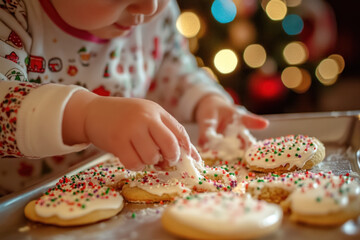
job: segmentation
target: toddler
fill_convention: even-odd
[[[265,128],[268,122],[260,117],[252,114],[240,115],[227,93],[208,75],[198,67],[188,50],[186,40],[176,31],[175,24],[179,11],[175,0],[3,0],[0,5],[0,147],[1,165],[0,187],[6,192],[24,186],[25,179],[44,173],[44,161],[37,166],[34,159],[50,159],[60,162],[64,159],[63,155],[83,151],[91,144],[118,157],[125,167],[138,171],[148,164],[161,165],[175,165],[182,147],[196,158],[197,154],[190,141],[187,132],[179,122],[197,121],[199,128],[199,144],[206,142],[205,132],[208,127],[214,127],[220,132],[237,116],[247,128]],[[18,173],[18,187],[12,179],[13,186],[9,186],[9,176],[13,173]],[[47,161],[46,167],[59,169]],[[11,172],[10,165],[16,170]]]

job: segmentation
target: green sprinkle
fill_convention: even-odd
[[[134,219],[136,218],[136,214],[134,213],[133,212],[131,217]]]

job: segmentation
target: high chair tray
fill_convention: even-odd
[[[44,192],[55,185],[59,178],[65,175],[69,176],[91,167],[112,157],[110,154],[100,152],[84,163],[78,164],[67,171],[56,175],[44,182],[30,187],[18,193],[8,195],[0,199],[0,239],[55,239],[77,240],[84,239],[142,239],[177,239],[162,228],[160,220],[162,212],[167,204],[126,204],[122,212],[111,219],[94,224],[77,227],[57,227],[31,222],[24,217],[23,210],[25,205],[31,200],[38,198]],[[343,112],[307,113],[268,115],[264,116],[270,120],[270,126],[264,130],[251,131],[257,139],[282,136],[290,134],[302,134],[316,137],[323,142],[326,148],[326,159],[311,171],[331,171],[337,174],[351,173],[355,177],[360,176],[360,111]],[[311,227],[290,222],[286,215],[280,230],[275,233],[264,238],[280,240],[321,239],[331,240],[360,239],[360,217],[355,220],[351,220],[339,227],[325,228]],[[193,143],[197,142],[197,126],[192,124],[185,124]]]

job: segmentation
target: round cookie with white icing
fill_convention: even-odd
[[[122,189],[122,194],[128,202],[139,202],[154,203],[164,201],[171,201],[176,197],[180,197],[195,192],[229,191],[237,185],[236,177],[235,174],[227,172],[226,170],[219,168],[212,168],[204,166],[203,162],[194,160],[191,156],[189,156],[183,151],[181,151],[181,155],[176,167],[175,165],[171,171],[146,171],[139,177],[128,179]]]
[[[360,184],[350,177],[344,176],[337,176],[330,174],[324,174],[322,177],[306,181],[303,185],[296,188],[282,205],[290,211],[290,220],[306,224],[320,226],[335,226],[340,225],[351,219],[356,218],[360,216]]]
[[[272,172],[281,173],[299,170],[308,170],[322,161],[325,157],[325,147],[319,140],[314,137],[310,137],[302,135],[290,135],[282,137],[271,138],[260,141],[253,145],[246,151],[245,160],[248,168],[253,171],[262,172]]]
[[[72,181],[82,181],[91,182],[94,184],[114,188],[118,190],[121,190],[123,186],[128,179],[133,179],[142,175],[142,172],[131,171],[127,169],[126,170],[119,160],[114,158],[111,162],[107,162],[101,163],[93,167],[86,170],[80,172],[75,175],[71,176]]]
[[[178,199],[164,211],[162,218],[162,226],[169,232],[180,237],[190,239],[240,239],[259,238],[271,234],[280,227],[282,219],[282,211],[280,207],[274,204],[270,204],[264,201],[255,200],[246,195],[241,195],[231,192],[219,192],[217,193],[205,193],[193,195],[182,199]]]
[[[337,176],[329,172],[325,173],[299,172],[289,173],[280,175],[272,174],[245,182],[245,187],[243,188],[255,198],[264,200],[268,202],[280,204],[286,212],[290,213],[290,219],[294,221],[314,225],[328,226],[339,225],[347,221],[360,215],[360,183],[350,176]]]
[[[75,226],[93,223],[110,218],[118,214],[123,209],[124,203],[123,197],[115,190],[108,187],[101,187],[90,182],[75,180],[65,177],[63,177],[54,188],[50,189],[42,196],[38,199],[32,201],[27,204],[24,210],[25,216],[32,221],[39,222],[46,224],[61,226]]]

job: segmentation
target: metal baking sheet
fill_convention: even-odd
[[[131,240],[156,239],[172,240],[178,239],[164,231],[160,222],[161,214],[166,205],[127,204],[122,212],[109,220],[90,225],[78,227],[56,227],[30,222],[24,217],[23,209],[27,202],[38,197],[49,188],[53,186],[61,176],[73,174],[107,160],[112,156],[104,153],[99,153],[84,163],[74,166],[66,172],[61,173],[42,183],[33,186],[21,192],[0,198],[0,239],[52,239],[56,240],[63,239],[67,240],[92,239],[127,239]],[[303,114],[290,114],[270,115],[264,116],[270,120],[269,129],[252,131],[253,135],[258,139],[281,136],[289,134],[304,134],[317,137],[326,145],[326,159],[313,170],[315,171],[330,170],[337,174],[343,174],[349,172],[358,177],[360,173],[360,111],[351,111],[349,112],[335,112]],[[320,228],[291,223],[285,215],[282,228],[275,233],[264,238],[280,240],[291,239],[325,239],[329,240],[350,239],[360,239],[360,217],[355,220],[351,220],[341,226],[333,228]],[[185,125],[193,142],[197,141],[197,125]]]

